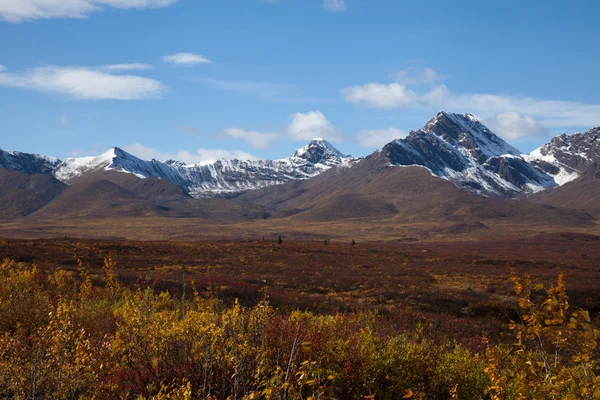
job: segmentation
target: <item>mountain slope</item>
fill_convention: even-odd
[[[7,166],[28,173],[43,173],[52,174],[60,181],[70,184],[110,171],[129,174],[141,178],[157,178],[172,182],[194,197],[234,196],[243,191],[279,184],[292,180],[299,180],[311,178],[336,165],[356,163],[354,158],[342,154],[324,139],[314,139],[309,144],[298,150],[290,157],[278,160],[259,160],[255,161],[227,160],[206,161],[191,165],[172,160],[164,162],[156,160],[144,161],[118,148],[113,148],[98,156],[58,160],[30,154],[14,152],[0,152],[0,168]]]
[[[600,162],[600,126],[582,134],[561,135],[528,155],[524,155],[497,136],[470,114],[455,114],[440,112],[421,129],[411,132],[407,137],[389,142],[379,153],[385,156],[385,165],[397,168],[416,166],[425,168],[433,175],[449,182],[461,189],[489,197],[515,198],[556,187],[585,175]],[[177,161],[142,160],[118,148],[114,148],[98,156],[60,160],[26,153],[0,151],[0,168],[9,167],[28,173],[53,174],[57,179],[70,185],[101,179],[106,179],[130,190],[141,197],[154,202],[174,202],[183,200],[190,195],[195,198],[214,197],[233,198],[245,192],[295,181],[311,179],[334,167],[351,167],[360,160],[342,154],[324,139],[316,139],[287,158],[276,160],[227,160],[205,161],[190,165]],[[391,211],[389,207],[381,205],[377,209]],[[137,178],[152,180],[139,183]],[[363,200],[352,199],[356,204]]]
[[[547,144],[533,151],[528,157],[529,161],[548,173],[561,186],[527,197],[531,201],[556,206],[580,209],[600,218],[600,126],[583,133],[578,133],[570,135],[561,135],[554,138]]]
[[[182,187],[168,180],[154,177],[146,178],[142,178],[130,173],[122,173],[115,170],[101,170],[84,174],[69,181],[71,186],[88,185],[96,181],[103,180],[109,181],[119,186],[144,199],[160,204],[167,204],[184,201],[192,198]]]
[[[67,189],[67,186],[54,178],[50,175],[44,174],[28,174],[8,168],[0,168],[0,219],[3,220],[22,217],[32,213],[43,207]]]
[[[169,209],[142,198],[110,181],[106,180],[99,180],[86,184],[82,184],[70,187],[46,206],[29,217],[34,218],[94,218],[156,216],[168,216]]]
[[[345,163],[351,164],[355,162],[354,158],[342,154],[328,142],[322,139],[314,139],[306,146],[298,150],[290,157],[278,160],[260,160],[254,161],[232,160],[219,160],[208,163],[204,162],[189,166],[173,162],[168,162],[177,172],[187,184],[186,188],[193,197],[204,197],[214,195],[235,195],[245,191],[281,184],[291,180],[302,180],[311,178],[327,170],[333,166]]]
[[[336,167],[310,180],[291,182],[282,185],[244,193],[235,200],[261,204],[272,210],[273,216],[314,221],[329,221],[352,218],[364,218],[401,223],[412,223],[431,222],[479,226],[489,220],[501,221],[508,223],[545,225],[549,223],[568,227],[593,225],[595,219],[584,212],[506,199],[488,198],[460,189],[450,182],[432,175],[428,170],[416,166],[401,168],[389,164],[390,152],[385,148],[380,152],[374,153],[350,168]]]
[[[0,149],[0,168],[9,168],[29,174],[51,174],[57,167],[61,163],[58,159],[37,154],[32,154],[15,151],[5,151]]]
[[[565,207],[584,210],[587,212],[600,219],[600,179],[584,176],[567,183],[559,187],[546,191],[534,194],[527,199],[538,203],[561,207]]]
[[[598,164],[600,164],[600,126],[591,129],[583,133],[577,133],[569,135],[563,134],[555,137],[548,143],[535,150],[529,155],[525,157],[529,162],[541,169],[552,177],[558,185],[562,185],[587,174],[587,172],[595,173]]]
[[[555,186],[554,181],[542,171],[526,162],[519,151],[494,134],[470,114],[452,114],[440,112],[421,129],[410,133],[406,138],[393,141],[383,148],[391,166],[406,166],[415,165],[427,168],[435,175],[453,183],[458,187],[489,196],[514,197],[524,193],[528,193]]]

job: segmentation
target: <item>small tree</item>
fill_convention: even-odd
[[[488,361],[487,373],[494,384],[488,389],[491,399],[496,400],[513,398],[556,399],[598,399],[600,387],[600,379],[597,375],[597,341],[600,336],[600,332],[592,326],[588,312],[583,310],[570,310],[563,274],[560,274],[555,285],[545,289],[542,284],[534,285],[530,276],[526,275],[522,279],[516,276],[511,277],[517,295],[520,311],[518,321],[511,321],[510,327],[515,333],[515,342],[512,347],[488,346],[486,353]]]
[[[352,238],[351,244],[352,246],[356,245],[356,241],[353,239]]]
[[[104,277],[105,287],[110,291],[112,299],[114,299],[117,293],[120,289],[120,284],[117,273],[116,268],[116,263],[113,261],[111,256],[105,257],[103,270],[105,275]]]
[[[279,235],[277,243],[281,245],[283,242],[281,235],[280,237]]]

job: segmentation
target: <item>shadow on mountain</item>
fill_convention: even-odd
[[[582,211],[506,199],[488,198],[462,190],[445,180],[434,176],[425,168],[390,166],[385,150],[373,154],[351,168],[336,167],[310,180],[285,184],[242,194],[236,200],[260,204],[270,209],[274,216],[319,221],[352,218],[386,218],[398,223],[447,222],[458,224],[479,223],[486,220],[502,220],[507,222],[524,223],[554,224],[564,227],[591,226],[595,221],[593,217]],[[481,227],[473,225],[457,225],[458,229]]]
[[[46,205],[68,188],[68,186],[60,182],[50,175],[44,174],[28,174],[8,168],[0,168],[0,219],[6,220],[10,219],[19,218],[31,214]]]

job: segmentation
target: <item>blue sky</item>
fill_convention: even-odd
[[[516,147],[527,153],[557,133],[580,131],[600,124],[599,27],[600,1],[574,1],[523,2],[358,0],[119,0],[0,0],[0,148],[66,157],[96,154],[116,145],[144,158],[178,158],[189,162],[220,157],[273,158],[286,157],[313,137],[326,137],[345,153],[364,156],[383,144],[425,124],[438,110],[472,113]]]

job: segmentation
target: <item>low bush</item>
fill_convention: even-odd
[[[431,340],[422,324],[401,332],[387,326],[385,318],[373,312],[320,315],[302,311],[280,312],[263,301],[252,307],[223,303],[210,294],[201,295],[196,290],[188,297],[145,289],[130,289],[120,284],[114,272],[114,262],[106,259],[104,287],[91,286],[88,270],[80,263],[79,273],[60,271],[42,277],[35,266],[6,260],[0,266],[0,398],[29,399],[37,398],[88,399],[132,398],[143,399],[377,399],[420,398],[436,399],[598,398],[597,368],[595,364],[597,332],[591,326],[586,313],[581,311],[568,312],[563,280],[548,290],[545,298],[536,298],[531,281],[515,279],[523,319],[512,324],[517,341],[515,346],[496,346],[488,342],[486,354],[476,354],[451,340]]]

